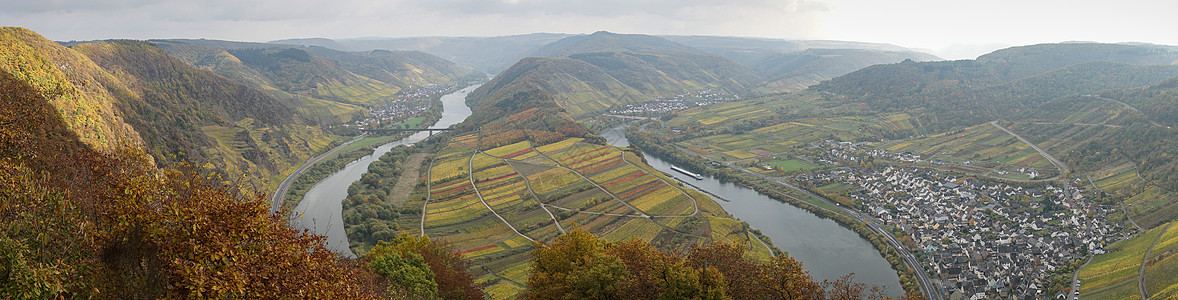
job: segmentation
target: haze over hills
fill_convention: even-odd
[[[729,58],[747,67],[763,71],[761,75],[773,80],[770,91],[795,90],[873,64],[898,62],[908,59],[919,61],[940,60],[939,58],[910,49],[888,44],[814,40],[790,40],[713,36],[683,36],[667,35],[658,37],[678,44],[677,49],[684,45],[700,51]],[[566,56],[543,49],[551,44],[569,37],[585,36],[579,35],[538,33],[533,34],[496,37],[425,37],[346,39],[335,40],[322,38],[276,40],[272,43],[318,46],[340,50],[363,51],[380,49],[387,50],[413,50],[431,53],[463,65],[470,66],[489,74],[496,74],[505,70],[519,60],[529,56]],[[819,55],[813,51],[826,51]]]
[[[320,46],[337,50],[356,51],[385,50],[403,50],[420,51],[436,55],[461,65],[472,67],[488,74],[497,74],[542,46],[569,36],[568,34],[535,33],[531,34],[494,37],[426,37],[340,39],[336,40],[322,38],[274,40],[269,43]]]
[[[708,90],[718,94],[731,95],[742,93],[758,85],[762,78],[751,70],[725,58],[696,51],[691,48],[656,37],[643,35],[627,35],[599,32],[588,36],[575,36],[547,45],[535,53],[543,57],[525,59],[498,76],[472,95],[475,99],[502,98],[524,89],[540,89],[556,98],[559,103],[575,117],[583,117],[590,113],[599,112],[621,104],[650,101],[657,97],[667,97]]]

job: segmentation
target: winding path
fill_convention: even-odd
[[[998,125],[996,120],[989,123],[999,129],[1013,136],[1034,149],[1039,152],[1042,156],[1046,158],[1060,170],[1060,174],[1055,177],[1058,177],[1063,176],[1063,174],[1068,172],[1069,170],[1066,165],[1061,162],[1053,156],[1048,153],[1040,148],[1035,144],[1030,142],[1017,134],[1002,126]]]
[[[1168,223],[1162,228],[1161,232],[1155,240],[1150,246],[1142,259],[1141,266],[1139,272],[1138,283],[1140,295],[1142,299],[1149,299],[1149,294],[1146,287],[1145,282],[1145,272],[1147,265],[1148,260],[1153,250],[1157,244],[1165,234],[1168,229],[1172,223]]]
[[[468,179],[479,200],[488,210],[505,224],[514,232],[519,235],[526,238],[532,242],[536,242],[536,240],[520,232],[509,222],[499,214],[489,205],[485,201],[473,177],[475,171],[473,167],[473,160],[480,152],[476,150],[472,154],[468,161]]]

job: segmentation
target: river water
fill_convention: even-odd
[[[429,132],[419,132],[403,139],[375,148],[374,153],[347,164],[344,168],[321,181],[308,190],[303,199],[292,212],[291,225],[297,229],[309,229],[314,233],[327,236],[327,248],[339,254],[351,257],[356,257],[350,249],[342,220],[342,201],[347,195],[347,190],[350,185],[360,179],[363,174],[367,172],[368,166],[396,146],[412,144],[423,140],[429,136]],[[465,97],[479,86],[475,85],[442,96],[443,116],[431,128],[445,128],[461,122],[471,115],[471,109],[465,104]]]
[[[817,280],[829,279],[834,280],[849,273],[855,273],[854,280],[870,285],[884,285],[889,296],[897,297],[903,294],[897,274],[873,246],[854,232],[839,225],[832,220],[821,218],[809,212],[786,203],[775,200],[754,190],[723,182],[704,174],[704,180],[697,180],[670,169],[672,164],[644,152],[647,162],[656,169],[728,200],[715,199],[727,212],[742,220],[772,239],[774,244],[802,263],[804,267]],[[624,131],[632,122],[598,131],[611,145],[621,147],[630,145]]]

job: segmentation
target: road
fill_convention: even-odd
[[[920,263],[889,230],[882,227],[877,220],[871,217],[863,215],[857,211],[842,206],[826,198],[778,179],[774,178],[743,168],[733,166],[726,162],[716,160],[711,158],[704,157],[715,162],[722,163],[731,168],[743,171],[747,173],[779,184],[814,198],[825,202],[840,209],[842,214],[850,216],[861,222],[865,222],[869,228],[886,238],[888,242],[901,256],[906,265],[914,270],[918,283],[925,292],[927,299],[935,299],[939,300],[944,299],[939,289],[934,286]]]
[[[349,145],[369,135],[365,133],[358,136],[326,152],[314,157],[310,158],[294,172],[285,179],[283,181],[272,196],[271,211],[274,212],[279,212],[281,209],[283,200],[291,184],[308,169],[316,163],[320,161],[327,156],[332,154]]]
[[[1103,97],[1096,95],[1085,95],[1083,96],[1091,97],[1107,101],[1116,103],[1124,106],[1129,109],[1139,113],[1145,114],[1139,110],[1139,109],[1121,101],[1113,99]],[[1159,123],[1153,120],[1147,121],[1154,126],[1170,128]],[[1148,115],[1145,116],[1148,118]]]
[[[1150,246],[1146,253],[1143,257],[1141,263],[1141,267],[1139,271],[1138,283],[1140,295],[1142,299],[1149,299],[1149,294],[1146,287],[1145,282],[1145,272],[1147,265],[1148,260],[1152,252],[1158,243],[1165,234],[1168,229],[1172,223],[1167,223],[1161,231],[1161,232],[1155,240]]]
[[[1046,158],[1052,163],[1058,167],[1061,175],[1068,172],[1069,170],[1066,165],[1061,162],[1051,155],[1037,146],[1036,144],[1032,143],[1015,133],[1002,126],[998,125],[996,121],[989,122],[994,126],[1015,137],[1021,141],[1028,145],[1037,151]]]

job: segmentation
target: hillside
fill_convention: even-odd
[[[184,85],[184,78],[166,78],[166,74],[199,75],[164,59],[161,51],[139,42],[103,44],[104,59],[131,55],[166,69],[156,75],[121,73],[136,69],[129,65],[118,71],[106,71],[80,52],[58,45],[27,29],[0,27],[0,95],[0,181],[0,265],[4,271],[0,286],[0,297],[19,299],[78,298],[199,298],[276,297],[297,294],[304,297],[373,299],[375,294],[363,286],[364,271],[342,265],[320,243],[318,238],[297,233],[272,216],[260,197],[247,196],[224,184],[220,175],[182,164],[157,169],[135,132],[139,111],[129,109],[141,94],[144,101],[183,101],[184,97],[170,98],[151,96],[155,83]],[[144,140],[153,141],[153,133],[143,131]],[[181,88],[175,94],[192,96]],[[215,93],[227,87],[209,87]]]
[[[524,59],[509,69],[501,73],[471,94],[471,99],[507,99],[516,93],[533,89],[540,90],[558,99],[564,109],[574,116],[584,116],[594,112],[601,112],[618,104],[651,101],[655,99],[609,75],[602,68],[580,60],[568,58],[533,58]]]
[[[209,72],[197,69],[168,55],[165,51],[147,42],[127,41],[113,41],[75,45],[72,49],[88,57],[103,69],[111,72],[118,81],[103,84],[109,90],[116,91],[120,111],[145,141],[152,156],[163,166],[183,162],[205,165],[245,180],[244,184],[267,189],[277,184],[282,175],[325,146],[333,137],[316,127],[305,125],[302,120],[290,118],[294,110],[275,99],[249,87]]]
[[[475,101],[486,101],[491,98],[500,99],[522,90],[539,89],[553,96],[564,109],[577,118],[586,117],[621,104],[643,102],[662,97],[668,98],[693,92],[708,91],[724,95],[739,95],[747,92],[761,82],[760,75],[725,58],[696,51],[688,47],[651,36],[614,34],[606,32],[599,32],[591,35],[570,37],[545,46],[533,53],[543,58],[530,58],[521,61],[472,94]]]
[[[438,84],[452,84],[473,75],[471,70],[460,67],[450,62],[424,53],[399,51],[347,52],[315,47],[206,40],[152,40],[171,54],[191,64],[265,91],[268,95],[282,100],[301,114],[319,123],[329,124],[350,121],[354,116],[369,108],[386,105],[395,98],[396,93],[406,88]]]
[[[857,49],[807,49],[801,52],[768,54],[763,58],[745,64],[769,79],[764,88],[773,91],[787,91],[800,90],[823,81],[861,69],[872,65],[897,63],[910,60],[919,62],[941,60],[934,56],[918,52],[904,51],[892,51]]]
[[[1177,54],[1162,49],[1138,46],[1096,44],[1049,44],[1006,49],[982,56],[977,60],[889,64],[869,67],[814,86],[811,90],[839,95],[853,101],[860,101],[876,109],[895,111],[917,111],[927,123],[944,128],[977,124],[1036,107],[1050,99],[1067,96],[1094,93],[1104,89],[1136,88],[1158,83],[1178,75],[1178,65],[1170,64]]]
[[[410,51],[420,51],[437,56],[464,66],[468,66],[491,75],[498,74],[540,47],[569,36],[565,34],[536,33],[532,34],[492,37],[423,37],[340,39],[336,40],[324,39],[290,39],[273,41],[270,43],[316,46],[345,51],[397,50]]]

